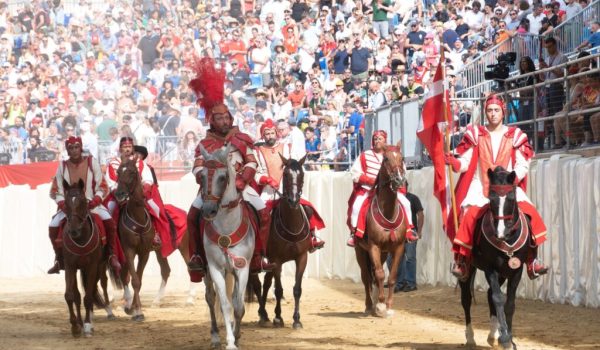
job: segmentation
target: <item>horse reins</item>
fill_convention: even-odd
[[[500,196],[506,196],[511,192],[517,187],[514,185],[490,185],[489,188],[490,192],[492,192]],[[514,211],[512,214],[508,215],[498,216],[492,213],[492,217],[496,220],[513,220],[514,218]],[[518,219],[516,222],[511,229],[515,227],[518,222]]]

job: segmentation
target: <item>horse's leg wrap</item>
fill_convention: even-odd
[[[49,237],[51,241],[55,255],[54,265],[48,270],[47,274],[58,274],[61,269],[64,269],[62,253],[62,249],[61,245],[56,242],[59,232],[59,227],[49,227]]]
[[[125,256],[119,250],[119,245],[117,241],[118,238],[116,225],[113,219],[109,219],[103,220],[103,224],[105,228],[109,245],[109,262],[116,276],[120,275],[121,264],[118,258],[120,256]]]

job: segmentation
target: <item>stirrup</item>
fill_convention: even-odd
[[[188,267],[190,271],[193,271],[205,273],[206,271],[204,264],[200,255],[196,254],[194,254],[190,259],[190,260],[187,264]]]
[[[546,266],[537,259],[535,259],[530,263],[528,263],[527,268],[528,277],[532,280],[536,279],[540,276],[546,274],[548,271],[548,267]]]
[[[452,275],[454,275],[459,281],[464,282],[468,279],[468,272],[466,264],[463,262],[454,262],[451,271]]]
[[[310,253],[312,253],[319,249],[323,248],[325,244],[325,242],[319,239],[315,236],[314,235],[311,239],[311,247],[309,250]]]

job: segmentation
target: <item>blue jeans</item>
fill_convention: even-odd
[[[406,241],[404,254],[401,259],[397,274],[396,282],[396,286],[406,285],[411,287],[416,286],[416,250],[417,242],[407,243]],[[392,256],[388,254],[387,263],[388,267],[391,271],[391,262]]]

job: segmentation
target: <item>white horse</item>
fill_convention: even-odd
[[[253,253],[255,244],[255,234],[251,221],[251,212],[235,185],[236,172],[229,158],[230,146],[218,150],[210,154],[200,144],[200,149],[205,161],[201,174],[202,217],[205,222],[203,240],[207,261],[208,268],[205,280],[206,288],[206,300],[210,310],[211,322],[211,348],[220,348],[220,340],[215,315],[215,290],[218,295],[227,335],[227,350],[238,349],[237,345],[240,337],[240,325],[245,312],[244,295],[249,275],[249,263]],[[234,283],[231,301],[227,292],[226,279],[233,276]],[[231,313],[233,301],[233,321]]]

